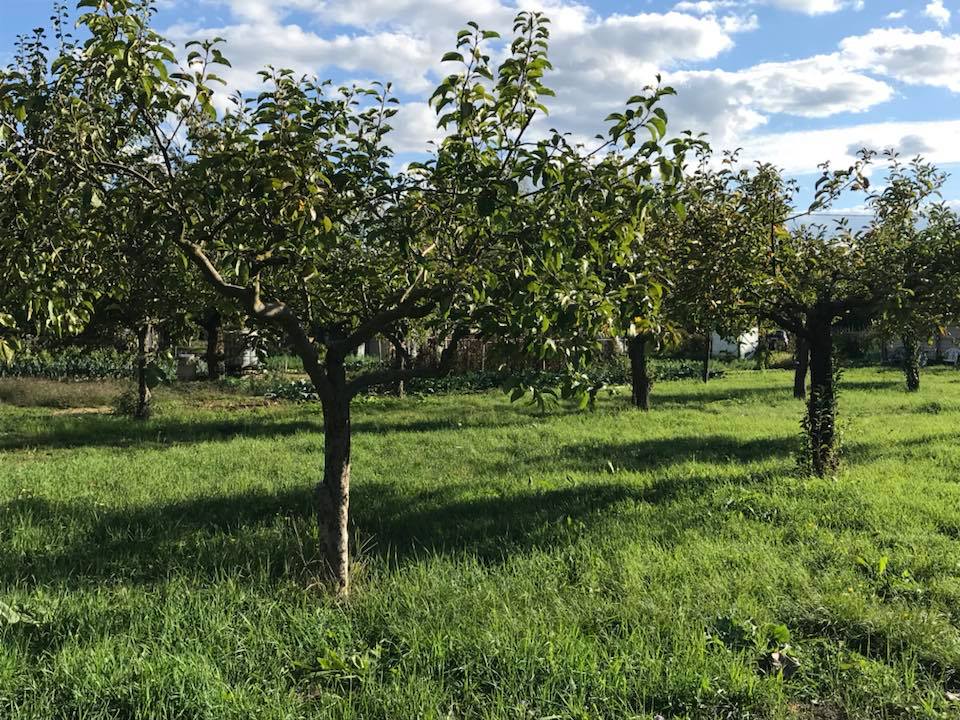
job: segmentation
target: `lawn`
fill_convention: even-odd
[[[439,718],[958,718],[960,706],[960,373],[928,369],[920,393],[908,396],[896,371],[848,370],[843,390],[844,466],[837,478],[809,479],[795,471],[801,404],[790,397],[792,376],[783,371],[731,372],[706,386],[690,380],[659,384],[651,414],[630,410],[624,390],[603,398],[595,413],[552,408],[544,415],[495,393],[367,400],[355,406],[353,514],[357,547],[353,596],[340,605],[318,591],[310,497],[322,465],[321,415],[315,405],[260,401],[235,392],[161,390],[159,415],[144,425],[103,413],[115,389],[71,384],[59,400],[55,386],[0,380],[0,713],[0,719]]]

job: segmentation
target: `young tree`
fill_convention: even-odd
[[[769,169],[761,165],[753,172],[746,168],[736,169],[737,153],[726,153],[717,168],[709,151],[701,153],[700,165],[687,181],[688,210],[675,229],[674,262],[677,269],[670,302],[672,316],[683,326],[704,337],[703,382],[709,381],[713,332],[725,337],[736,337],[756,323],[757,316],[750,302],[750,293],[769,260],[772,222],[780,211],[779,203],[771,206]]]
[[[877,317],[889,308],[901,306],[906,299],[935,296],[929,292],[939,268],[953,267],[955,253],[947,241],[931,246],[916,233],[905,231],[916,221],[916,214],[929,196],[926,178],[929,167],[920,163],[907,173],[913,180],[901,183],[903,170],[894,156],[889,159],[889,178],[896,190],[884,190],[868,197],[868,205],[874,212],[874,219],[865,229],[853,231],[844,219],[831,231],[821,226],[802,226],[791,232],[779,232],[774,268],[767,282],[767,291],[757,307],[765,316],[804,340],[809,350],[810,388],[805,421],[810,467],[817,476],[831,472],[837,465],[836,430],[837,369],[833,356],[833,328],[848,319]],[[865,151],[852,169],[832,172],[826,166],[813,207],[821,209],[846,190],[865,190],[869,185],[863,171],[874,155]],[[925,257],[919,264],[911,258]]]
[[[868,199],[876,215],[874,232],[881,235],[890,248],[890,271],[899,287],[883,309],[878,321],[886,335],[900,338],[903,345],[906,388],[913,393],[920,389],[921,346],[952,318],[952,304],[946,299],[957,281],[951,250],[956,234],[957,222],[955,214],[949,208],[935,203],[947,176],[918,156],[906,164],[894,153],[888,153],[888,173],[884,187]]]
[[[152,6],[144,0],[86,0],[80,22],[89,38],[80,46],[63,47],[39,80],[4,87],[2,101],[20,113],[42,113],[54,128],[38,153],[57,159],[64,171],[98,184],[108,208],[117,189],[135,183],[138,202],[153,215],[160,237],[200,270],[206,282],[256,322],[279,328],[301,359],[321,399],[325,431],[324,472],[316,490],[316,506],[329,576],[340,594],[349,590],[350,399],[367,388],[448,370],[459,340],[471,335],[488,336],[541,357],[555,357],[570,373],[569,389],[586,389],[579,379],[602,330],[612,323],[613,308],[596,269],[622,261],[638,238],[657,168],[667,183],[680,175],[681,141],[665,154],[665,124],[657,103],[666,90],[654,88],[629,100],[627,111],[614,117],[606,140],[589,152],[554,130],[538,140],[527,136],[544,109],[548,22],[540,13],[520,13],[504,61],[494,67],[484,46],[497,36],[472,24],[458,35],[457,50],[443,57],[459,69],[445,78],[431,100],[447,135],[430,159],[398,174],[387,141],[395,109],[389,86],[332,89],[329,85],[276,67],[262,71],[263,91],[255,97],[235,97],[232,111],[219,115],[212,104],[216,66],[227,64],[217,40],[189,44],[184,68],[169,68],[176,60],[167,42],[150,27]],[[388,368],[348,377],[344,359],[365,340],[421,319],[447,341],[438,367]],[[650,133],[650,141],[635,143],[637,132]]]
[[[45,34],[37,31],[18,40],[11,65],[0,71],[0,274],[0,362],[10,362],[23,337],[46,334],[65,335],[79,331],[89,318],[98,295],[103,268],[94,252],[98,237],[87,225],[92,208],[99,199],[83,178],[65,171],[62,159],[45,152],[59,122],[40,105],[28,105],[16,99],[36,95],[32,89],[46,85],[48,66]],[[61,44],[67,43],[63,11],[59,10],[53,14],[54,38]]]

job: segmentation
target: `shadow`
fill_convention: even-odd
[[[607,473],[612,471],[645,472],[656,472],[693,461],[708,463],[728,463],[743,464],[777,458],[792,463],[794,454],[800,447],[796,436],[764,437],[743,441],[733,436],[706,435],[702,436],[682,436],[643,440],[623,443],[613,442],[587,443],[565,446],[550,455],[517,458],[495,464],[492,470],[500,474],[524,474],[528,469],[540,473],[552,471],[569,471]]]
[[[660,392],[655,385],[650,399],[654,407],[665,405],[693,406],[699,404],[728,401],[763,402],[778,402],[792,400],[792,383],[781,387],[745,387],[726,383],[721,379],[692,387],[686,392],[678,392],[674,391]]]
[[[302,572],[317,556],[312,487],[303,486],[272,493],[261,492],[185,500],[141,509],[103,511],[97,504],[22,497],[0,506],[0,586],[35,587],[62,583],[70,586],[152,584],[176,577],[202,583],[225,577],[252,582],[277,581]],[[493,565],[515,554],[573,543],[585,533],[602,533],[613,524],[628,521],[628,512],[639,504],[658,505],[656,542],[671,543],[687,528],[703,526],[704,518],[686,507],[670,507],[675,498],[694,496],[720,480],[708,475],[685,473],[644,485],[611,481],[544,489],[521,484],[504,491],[481,484],[459,484],[411,493],[401,485],[376,482],[356,483],[351,498],[354,535],[361,539],[361,554],[400,564],[414,562],[426,554],[464,553]],[[62,528],[56,540],[41,547],[17,549],[5,527]],[[744,475],[742,482],[758,482]]]
[[[322,432],[322,417],[279,421],[252,414],[229,419],[180,421],[172,419],[155,419],[145,422],[138,422],[122,418],[94,415],[71,417],[44,417],[43,426],[34,431],[7,430],[0,425],[0,451],[31,449],[66,449],[82,447],[161,447],[177,444],[187,444],[217,441],[227,441],[239,437],[278,437],[304,432]]]
[[[119,448],[142,447],[153,448],[179,444],[227,441],[240,437],[257,438],[286,436],[302,432],[323,433],[323,416],[319,406],[290,406],[284,419],[249,408],[232,416],[212,419],[197,418],[186,421],[180,418],[161,416],[144,422],[108,415],[43,416],[41,423],[23,430],[20,419],[0,418],[0,452],[30,449],[67,449],[83,447],[108,447]],[[368,407],[354,410],[353,433],[422,433],[481,428],[505,427],[544,419],[525,408],[497,405],[481,413],[470,413],[468,409],[439,411],[427,420],[413,419],[422,415],[415,406],[397,418],[398,411],[379,413]]]
[[[891,391],[902,390],[905,394],[906,390],[902,378],[891,378],[888,380],[877,380],[851,381],[841,380],[839,384],[840,391],[847,390],[855,390],[874,391],[878,390]]]

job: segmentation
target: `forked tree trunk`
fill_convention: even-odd
[[[321,550],[328,577],[338,596],[346,596],[349,592],[349,510],[351,443],[350,399],[346,389],[345,371],[342,362],[328,364],[328,372],[333,390],[323,400],[325,442],[324,451],[324,474],[322,482],[316,487],[316,505],[321,544]]]
[[[221,379],[226,374],[225,357],[225,348],[222,318],[219,312],[211,309],[206,315],[204,321],[204,328],[207,336],[206,341],[206,360],[208,371],[208,379],[212,381]]]
[[[152,329],[149,323],[139,326],[137,333],[138,348],[136,365],[138,390],[137,403],[134,414],[134,418],[144,420],[149,418],[151,409],[151,398],[152,394],[147,379],[146,374],[148,363],[149,345],[152,333]]]
[[[835,469],[837,462],[836,435],[836,394],[832,347],[832,324],[827,320],[818,319],[808,325],[810,334],[809,339],[810,389],[806,422],[806,429],[808,436],[811,468],[815,475],[822,477]]]
[[[796,361],[793,393],[795,398],[802,400],[806,398],[806,378],[809,367],[809,347],[806,339],[798,335],[796,339]]]
[[[907,335],[902,338],[904,350],[904,368],[906,383],[906,387],[909,392],[915,392],[919,390],[920,386],[920,376],[921,372],[920,363],[920,344],[916,337],[912,335]]]
[[[712,349],[712,331],[707,329],[705,336],[702,375],[702,380],[705,384],[709,381],[710,375],[710,368]]]
[[[639,335],[628,340],[628,352],[631,369],[632,393],[632,401],[633,405],[645,411],[650,410],[650,394],[652,383],[649,374],[647,359],[647,347],[650,339],[645,335]]]

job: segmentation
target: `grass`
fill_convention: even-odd
[[[862,369],[847,372],[841,406],[845,419],[846,463],[838,478],[802,478],[793,469],[801,405],[790,397],[791,376],[783,371],[733,372],[705,387],[691,380],[659,384],[649,416],[628,409],[623,390],[604,400],[594,414],[552,410],[544,417],[497,394],[368,400],[355,406],[353,513],[358,551],[353,597],[339,605],[314,589],[316,546],[309,497],[322,465],[321,417],[313,405],[265,403],[209,391],[161,391],[159,415],[145,425],[99,413],[66,414],[48,407],[0,406],[0,718],[359,718],[868,718],[960,718],[960,592],[960,377],[951,370],[927,370],[920,394],[907,395],[897,372]],[[19,381],[3,399],[32,397],[31,381]]]

